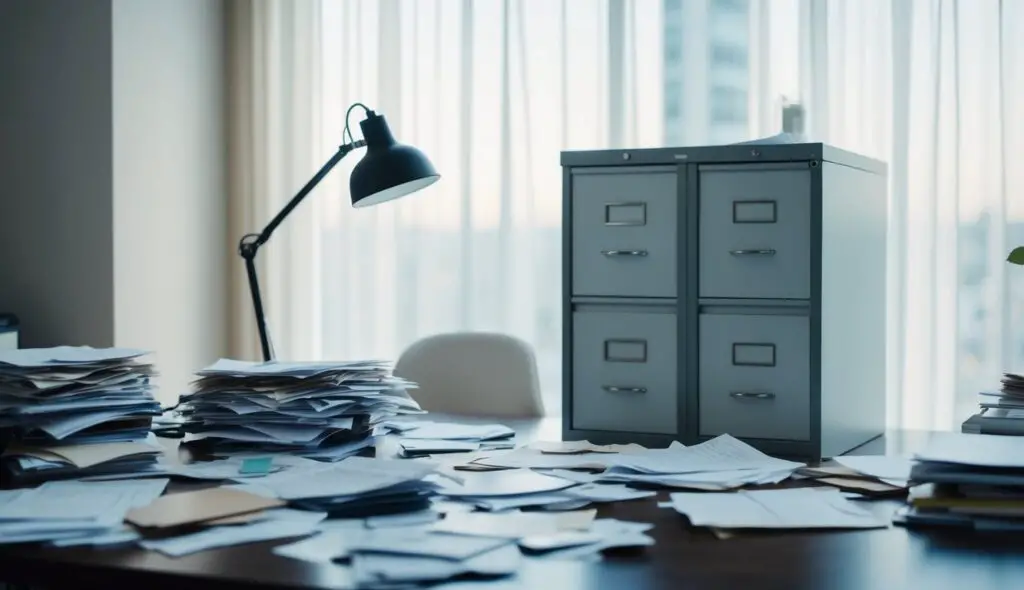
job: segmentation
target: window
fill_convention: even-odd
[[[679,119],[681,115],[681,108],[678,101],[667,101],[665,104],[664,114],[667,121],[673,121]]]
[[[731,87],[716,86],[711,89],[711,117],[712,123],[745,123],[748,116],[747,91]]]
[[[711,0],[711,10],[734,13],[746,13],[749,9],[749,0]]]
[[[681,40],[670,39],[666,39],[664,45],[664,60],[667,65],[674,65],[679,63],[682,58],[682,44]]]
[[[712,67],[725,66],[734,66],[746,68],[748,64],[748,52],[747,47],[742,46],[719,44],[715,44],[711,46],[711,63]]]

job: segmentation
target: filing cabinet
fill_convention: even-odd
[[[886,165],[878,161],[820,143],[585,151],[563,152],[563,435],[565,439],[666,445],[675,439],[690,445],[726,432],[774,455],[819,459],[843,453],[881,434],[885,425],[886,348]]]

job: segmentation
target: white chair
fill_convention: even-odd
[[[463,332],[434,335],[424,338],[410,345],[400,356],[394,369],[394,374],[417,383],[418,387],[408,390],[409,394],[428,412],[473,416],[513,418],[541,418],[544,412],[535,355],[529,344],[517,338],[505,334],[477,332]]]

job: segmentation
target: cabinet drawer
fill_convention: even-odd
[[[806,316],[766,315],[727,315],[709,314],[700,316],[699,329],[699,418],[701,435],[715,435],[727,433],[737,437],[810,441],[810,343],[809,320]]]
[[[610,173],[578,173],[573,175],[572,210],[572,290],[574,295],[595,296],[676,297],[677,237],[677,172],[667,169],[660,172],[629,171]]]
[[[701,297],[718,298],[757,298],[810,299],[811,206],[810,168],[770,168],[759,165],[746,170],[739,166],[702,168],[700,174],[700,243],[699,292]]]
[[[640,312],[584,311],[573,313],[572,360],[572,422],[575,429],[647,433],[677,434],[677,341],[676,316],[670,313]]]

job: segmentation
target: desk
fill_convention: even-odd
[[[1024,536],[907,530],[896,526],[885,530],[803,533],[744,533],[723,541],[703,530],[688,528],[680,515],[649,500],[600,505],[599,516],[653,523],[657,544],[642,551],[612,555],[597,563],[527,561],[516,578],[487,582],[458,582],[434,587],[449,590],[574,590],[579,589],[640,590],[653,589],[676,590],[723,588],[766,589],[893,590],[915,588],[970,590],[1005,590],[1019,586],[1024,578]],[[287,540],[224,548],[175,559],[139,549],[47,549],[19,546],[0,549],[0,575],[5,582],[52,588],[113,590],[120,587],[154,590],[246,589],[269,588],[334,589],[346,587],[348,578],[344,568],[306,563],[275,556],[268,549]],[[928,432],[894,432],[857,450],[861,454],[910,453],[927,441]],[[532,421],[500,421],[516,429],[521,441],[557,437],[558,422]],[[891,510],[893,502],[874,504],[878,510]],[[663,492],[656,500],[667,499]]]

